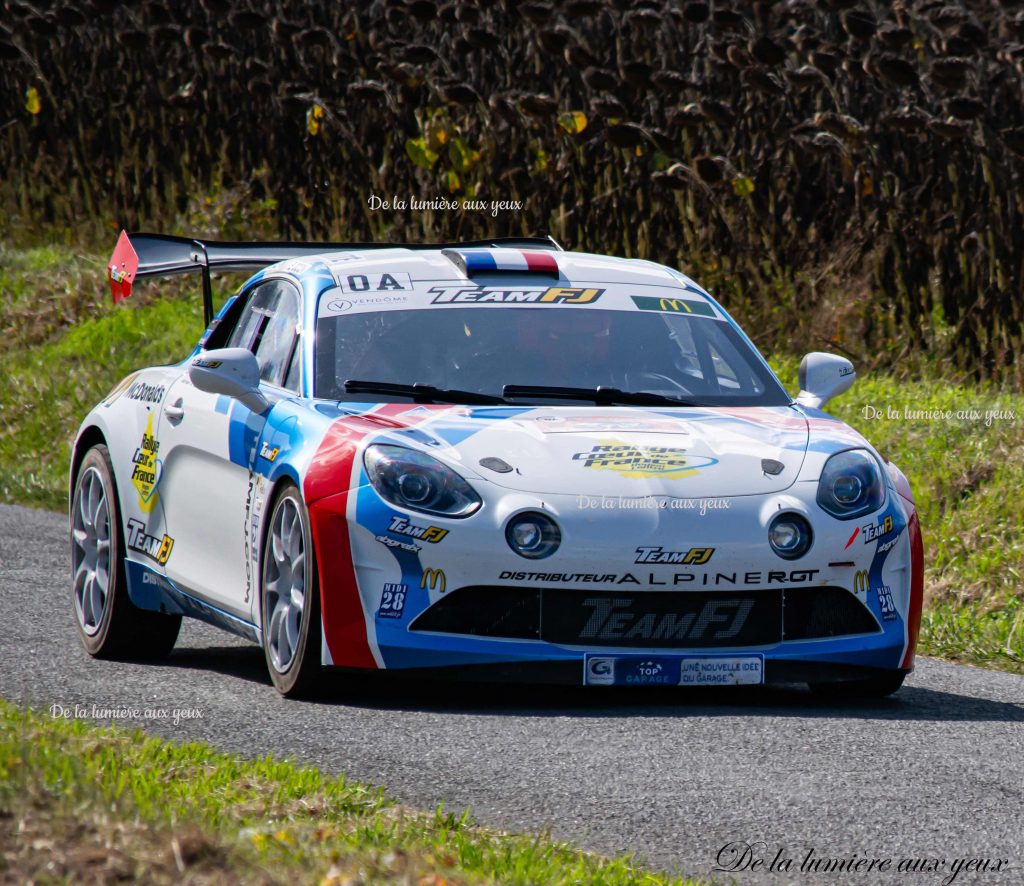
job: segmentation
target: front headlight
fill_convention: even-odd
[[[854,449],[838,453],[830,457],[824,466],[817,491],[817,502],[825,511],[841,520],[853,519],[879,509],[885,501],[885,483],[877,460],[865,449]]]
[[[463,478],[450,468],[427,454],[400,446],[384,444],[374,444],[365,449],[364,464],[371,484],[381,497],[397,507],[448,517],[466,517],[476,512],[483,502]]]

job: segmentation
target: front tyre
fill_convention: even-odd
[[[94,657],[106,659],[140,660],[164,657],[172,650],[180,629],[181,616],[145,611],[134,606],[128,595],[124,558],[124,546],[115,484],[108,448],[99,443],[87,452],[80,466],[71,498],[71,549],[73,602],[79,636],[87,652]]]
[[[321,617],[318,576],[307,511],[297,488],[288,484],[276,499],[264,540],[261,559],[261,616],[263,646],[270,676],[277,690],[285,697],[311,696],[317,687],[321,671],[319,642]]]

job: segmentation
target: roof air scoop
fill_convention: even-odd
[[[555,254],[551,251],[511,248],[495,248],[493,249],[444,249],[443,254],[457,266],[466,276],[471,278],[480,274],[495,273],[509,274],[524,273],[549,275],[556,279],[559,277],[559,269]]]

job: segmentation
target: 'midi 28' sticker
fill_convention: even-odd
[[[408,591],[407,585],[396,583],[384,583],[380,606],[376,614],[380,618],[401,618]]]

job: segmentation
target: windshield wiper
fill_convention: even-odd
[[[648,405],[697,406],[696,402],[650,392],[629,392],[606,386],[598,386],[594,388],[577,388],[573,387],[505,385],[502,392],[504,399],[533,398],[564,399],[592,401],[599,405],[611,404]]]
[[[407,384],[349,379],[344,382],[343,387],[346,393],[371,393],[412,398],[416,402],[428,402],[479,405],[502,404],[506,402],[503,397],[477,392],[438,388],[434,386],[419,383]]]

